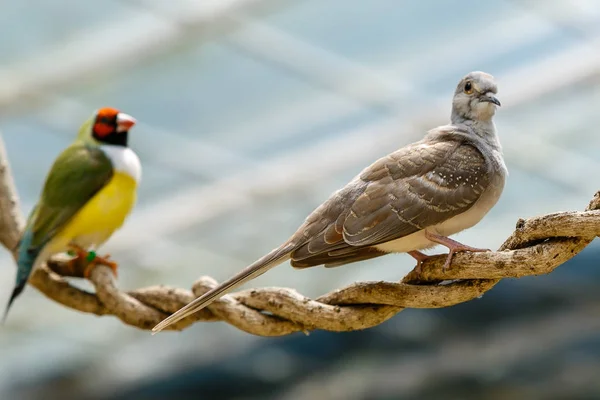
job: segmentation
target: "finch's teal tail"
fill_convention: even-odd
[[[13,291],[6,307],[2,322],[3,324],[6,319],[10,308],[15,299],[21,294],[25,287],[32,270],[37,257],[39,255],[41,248],[35,248],[31,247],[31,243],[33,235],[31,230],[27,229],[24,233],[22,238],[18,246],[18,262],[17,260],[18,267],[15,284]]]

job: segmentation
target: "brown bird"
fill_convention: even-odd
[[[373,163],[309,215],[297,231],[284,243],[237,274],[179,310],[158,324],[152,331],[157,332],[206,306],[226,293],[287,260],[297,269],[321,265],[333,267],[377,257],[390,253],[408,253],[417,260],[417,272],[428,256],[418,251],[440,244],[450,249],[443,269],[449,268],[454,253],[462,251],[480,252],[489,250],[467,246],[447,237],[478,223],[498,201],[508,174],[492,118],[500,101],[496,98],[497,86],[492,75],[478,71],[469,73],[458,83],[452,103],[451,124],[435,128],[428,132],[422,140],[404,147]]]

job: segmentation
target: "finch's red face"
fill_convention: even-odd
[[[92,131],[93,137],[100,142],[108,144],[127,146],[128,130],[135,125],[136,121],[133,117],[123,113],[116,109],[107,107],[98,110],[94,123]]]

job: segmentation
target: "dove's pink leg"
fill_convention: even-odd
[[[449,253],[446,260],[442,270],[446,271],[450,266],[454,253],[467,251],[470,252],[487,252],[492,250],[486,249],[477,248],[466,245],[454,240],[444,236],[436,234],[426,231],[425,234],[426,238],[431,241],[443,245],[449,249]]]
[[[416,273],[420,275],[421,271],[422,263],[431,257],[419,251],[415,250],[414,251],[410,251],[406,253],[408,254],[416,260],[417,260],[417,264],[415,268]]]

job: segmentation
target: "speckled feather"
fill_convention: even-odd
[[[473,206],[490,183],[490,164],[478,150],[461,136],[448,140],[446,134],[433,141],[421,141],[403,148],[379,160],[367,168],[346,187],[334,195],[310,215],[290,241],[299,245],[292,253],[292,265],[300,268],[329,263],[326,256],[332,257],[331,263],[339,264],[341,256],[348,261],[355,261],[348,255],[355,254],[362,259],[366,253],[359,248],[371,246],[397,239],[438,224],[464,212]]]

